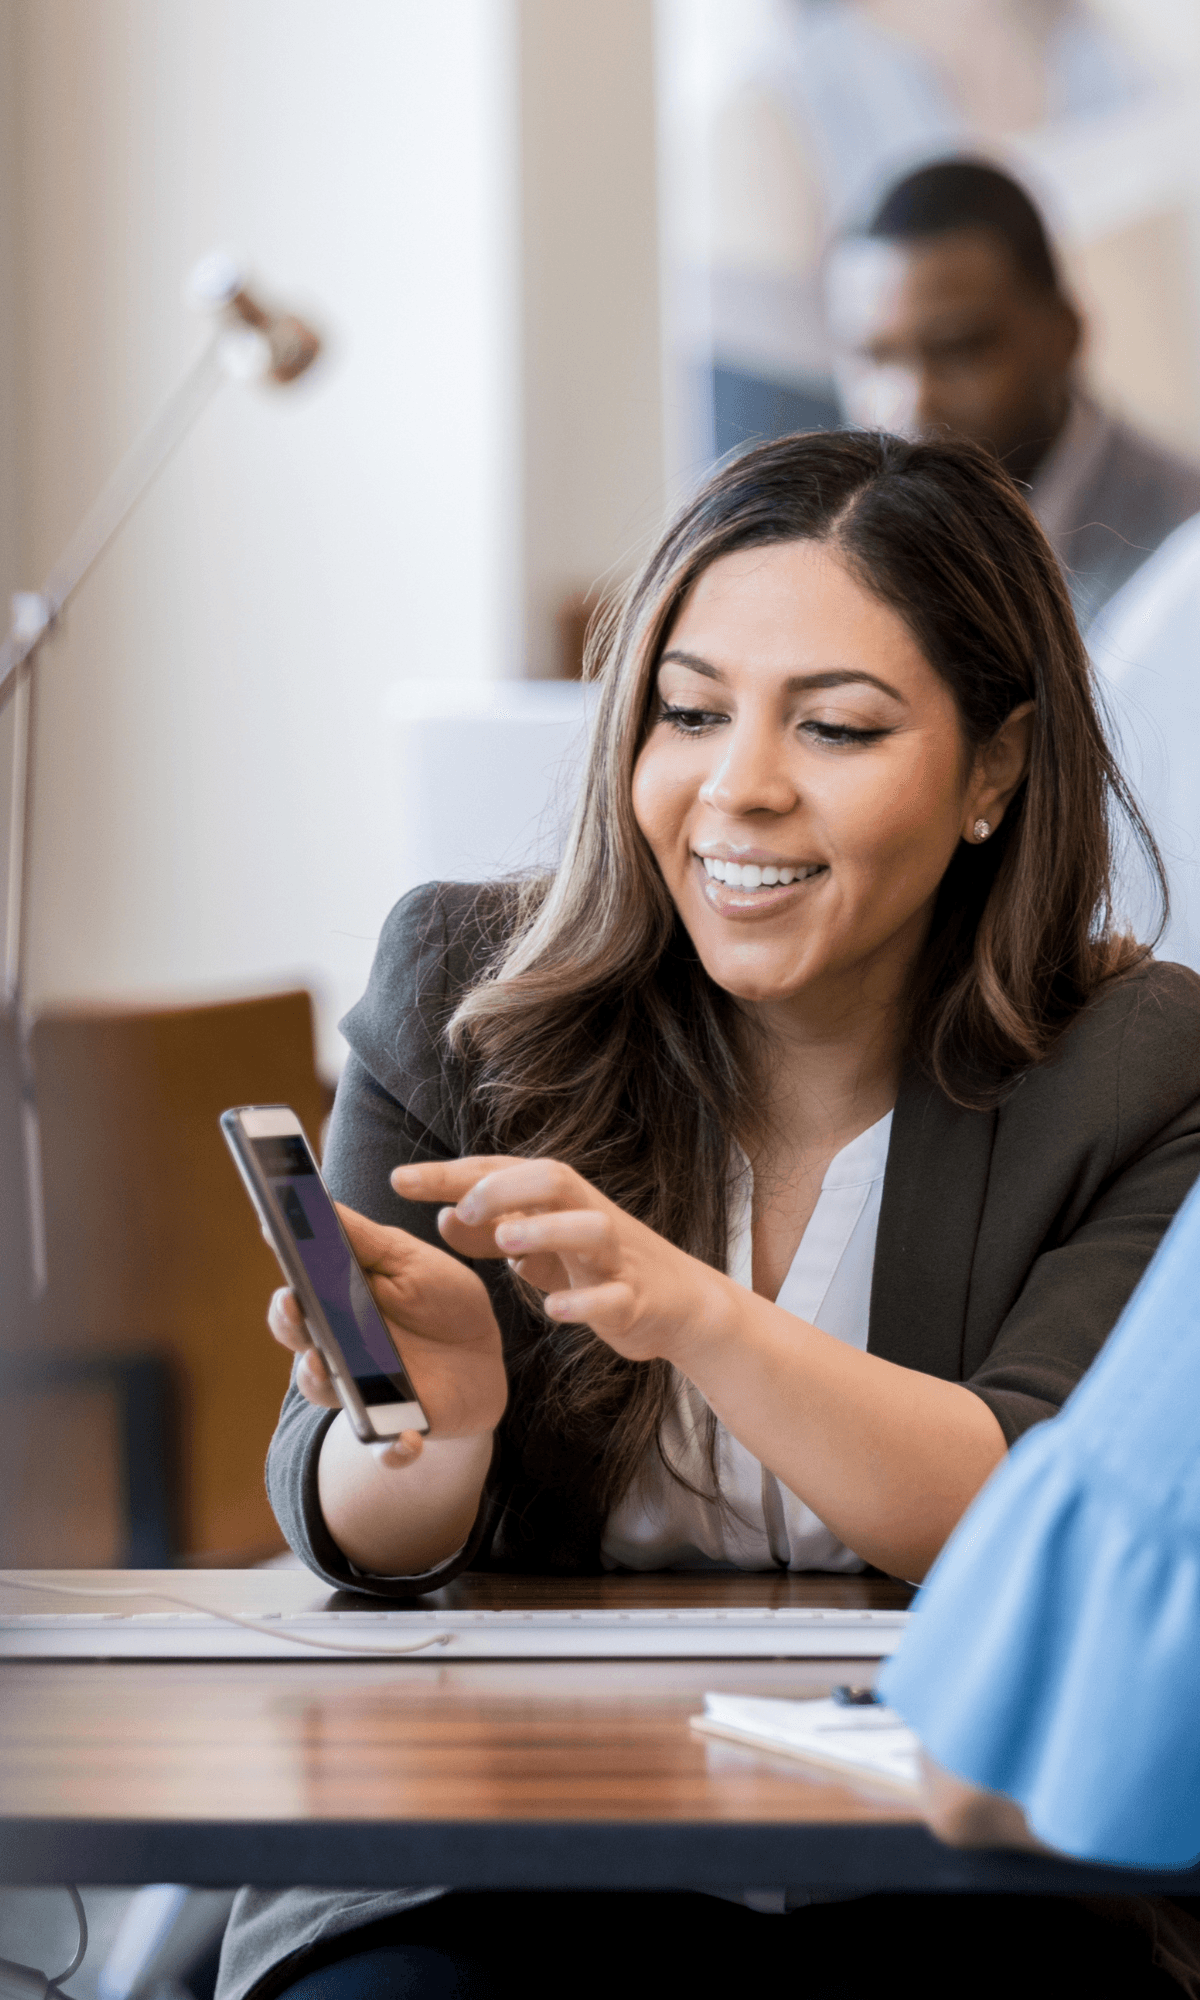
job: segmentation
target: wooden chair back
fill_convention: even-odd
[[[329,1097],[314,1068],[312,1005],[307,993],[296,992],[217,1005],[137,1012],[95,1009],[46,1013],[34,1024],[33,1044],[44,1167],[48,1289],[16,1330],[17,1359],[57,1367],[58,1395],[29,1396],[20,1443],[28,1510],[41,1480],[43,1517],[58,1473],[66,1519],[70,1478],[63,1451],[69,1435],[75,1453],[89,1425],[64,1416],[68,1358],[160,1357],[172,1370],[177,1402],[174,1446],[179,1554],[196,1559],[248,1561],[281,1545],[262,1485],[265,1454],[288,1377],[288,1359],[265,1332],[265,1308],[279,1276],[218,1129],[218,1114],[232,1104],[277,1101],[292,1104],[316,1146]],[[46,1522],[41,1517],[33,1540],[45,1560]],[[59,1561],[81,1560],[64,1546]]]

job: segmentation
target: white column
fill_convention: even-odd
[[[664,493],[653,0],[519,0],[520,48],[524,506],[527,673],[539,678],[556,672],[556,615],[569,593],[628,573],[661,525]]]

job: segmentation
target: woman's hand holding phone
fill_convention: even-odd
[[[337,1203],[339,1217],[428,1417],[432,1441],[486,1436],[495,1428],[506,1404],[507,1386],[499,1330],[481,1279],[457,1260],[397,1228],[380,1225]],[[267,1322],[276,1341],[301,1357],[294,1380],[301,1394],[316,1407],[338,1409],[338,1400],[324,1362],[312,1343],[294,1293],[285,1286],[272,1296]],[[421,1455],[423,1439],[411,1430],[370,1450],[378,1464],[394,1467],[408,1465]]]

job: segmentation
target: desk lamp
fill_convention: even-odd
[[[190,304],[214,317],[214,328],[206,347],[151,424],[127,453],[66,546],[40,591],[14,594],[10,630],[0,649],[0,712],[11,698],[14,709],[3,985],[0,1013],[0,1060],[15,1068],[10,1095],[0,1076],[0,1119],[12,1129],[0,1133],[0,1155],[20,1160],[17,1177],[23,1191],[23,1220],[12,1241],[26,1244],[27,1287],[33,1299],[46,1288],[46,1259],[40,1137],[31,1049],[31,1024],[25,1003],[27,906],[30,870],[37,679],[40,652],[70,600],[218,390],[228,381],[289,385],[306,372],[322,350],[319,335],[298,317],[268,309],[254,295],[240,266],[220,250],[207,256],[193,269],[184,292]]]

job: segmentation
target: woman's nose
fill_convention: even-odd
[[[759,810],[785,814],[797,804],[798,792],[788,766],[785,747],[775,730],[736,726],[721,746],[716,762],[700,789],[700,799],[729,816],[742,816]]]

